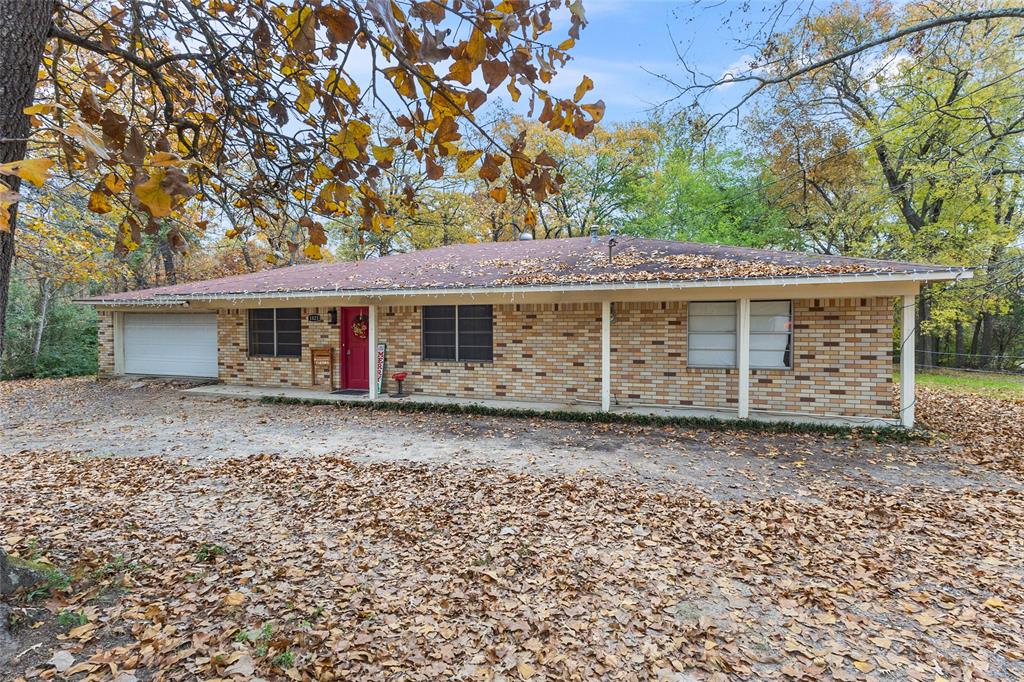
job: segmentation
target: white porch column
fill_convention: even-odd
[[[902,426],[912,429],[915,419],[915,377],[916,365],[915,361],[916,347],[916,321],[915,316],[917,299],[917,295],[903,295],[902,300],[900,361],[901,385],[900,418]]]
[[[737,348],[738,390],[738,417],[743,420],[749,417],[750,357],[750,299],[740,299],[738,303]]]
[[[122,375],[125,373],[124,368],[124,358],[125,316],[124,312],[115,311],[111,313],[112,317],[112,338],[114,358],[114,375]]]
[[[369,357],[369,400],[375,400],[378,396],[377,371],[376,353],[377,339],[377,307],[371,303],[368,307],[368,335]]]
[[[601,353],[601,409],[606,412],[610,410],[611,402],[611,301],[602,301]]]

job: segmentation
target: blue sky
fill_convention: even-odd
[[[675,93],[674,89],[645,71],[683,76],[673,46],[673,40],[692,63],[704,72],[715,77],[749,60],[752,53],[735,42],[735,31],[742,31],[742,22],[748,20],[756,23],[774,3],[751,2],[749,11],[741,11],[741,3],[731,0],[710,4],[664,0],[583,0],[588,22],[572,52],[574,58],[557,78],[552,89],[560,94],[570,94],[585,72],[595,81],[595,89],[588,98],[603,99],[607,106],[605,122],[622,121],[645,117],[651,107],[664,102]],[[730,90],[740,94],[740,85],[719,92],[709,104],[720,105],[730,99]],[[732,24],[723,27],[723,20],[733,16]]]

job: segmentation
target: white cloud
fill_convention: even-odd
[[[743,54],[723,69],[717,79],[736,78],[746,75],[760,73],[763,69],[760,67],[751,67],[755,60],[754,56]],[[733,87],[737,83],[728,83],[718,87],[723,90]]]

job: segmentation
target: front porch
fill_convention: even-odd
[[[670,418],[701,418],[727,421],[740,419],[737,411],[721,409],[642,406],[613,404],[605,411],[600,404],[578,401],[569,403],[489,399],[472,399],[423,394],[411,394],[401,397],[395,397],[383,392],[373,399],[378,402],[406,402],[416,404],[440,404],[476,406],[498,409],[527,410],[539,413],[556,412],[596,413],[604,411],[614,414],[652,416]],[[314,389],[282,386],[271,387],[219,384],[209,384],[183,390],[188,394],[195,396],[257,400],[265,398],[285,398],[295,400],[313,400],[323,402],[358,403],[371,401],[369,394],[357,395],[336,394]],[[858,427],[892,427],[900,424],[898,419],[865,418],[838,415],[816,416],[780,411],[750,410],[745,418],[752,421],[767,422],[785,421],[806,424]]]

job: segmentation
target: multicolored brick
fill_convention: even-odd
[[[424,361],[421,351],[421,306],[378,306],[378,341],[388,344],[384,391],[396,390],[390,376],[399,370],[409,373],[403,388],[410,393],[473,399],[498,399],[552,403],[600,403],[601,380],[601,304],[506,304],[493,306],[493,362]],[[895,418],[892,396],[893,298],[798,299],[793,301],[793,369],[780,370],[751,370],[750,407],[754,410],[821,416]],[[613,405],[735,410],[737,402],[737,370],[687,367],[687,304],[683,302],[614,303],[611,332],[611,380]],[[310,366],[310,348],[331,348],[335,358],[335,384],[339,376],[339,327],[328,323],[328,307],[302,308],[302,355],[298,358],[251,357],[248,353],[247,311],[238,307],[218,311],[219,379],[228,384],[330,389],[325,367],[321,367],[314,386]],[[112,312],[100,311],[100,374],[114,373],[114,320]],[[315,312],[322,318],[315,323],[306,318]]]

